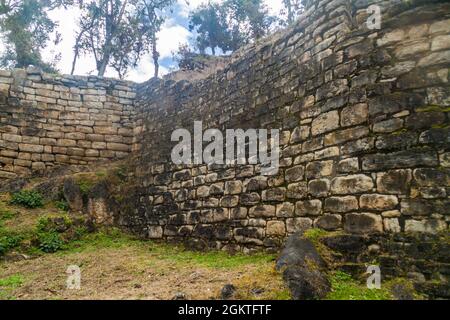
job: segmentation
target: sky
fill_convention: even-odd
[[[188,29],[188,20],[189,12],[208,0],[177,0],[172,13],[166,21],[158,35],[158,49],[160,53],[160,76],[169,73],[171,69],[175,67],[172,57],[172,53],[176,51],[180,44],[184,44],[188,42],[192,35]],[[61,9],[55,10],[50,13],[50,17],[59,24],[58,32],[60,32],[63,40],[56,47],[49,46],[43,53],[44,60],[50,61],[56,52],[61,54],[61,59],[57,66],[60,72],[64,74],[70,73],[73,59],[73,48],[75,41],[75,31],[77,28],[77,20],[80,14],[79,9],[76,8],[66,9]],[[130,71],[125,79],[137,82],[144,82],[153,76],[154,68],[151,57],[149,54],[143,56],[137,68]],[[90,56],[81,56],[78,60],[75,74],[82,75],[96,74],[94,58]],[[271,14],[279,14],[282,7],[282,0],[265,0]],[[118,77],[114,70],[108,69],[105,76],[112,77]]]

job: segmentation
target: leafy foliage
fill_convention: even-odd
[[[268,10],[262,0],[227,0],[221,4],[217,2],[211,2],[201,6],[190,14],[190,30],[197,32],[196,42],[196,46],[200,53],[204,53],[207,48],[211,49],[213,55],[215,55],[217,47],[224,52],[236,50],[241,46],[252,42],[266,35],[270,30],[277,18],[269,15]]]
[[[51,232],[44,232],[38,233],[39,248],[44,252],[48,253],[52,253],[55,252],[59,250],[63,247],[64,243],[63,239],[61,237],[57,232],[53,231]]]
[[[3,235],[5,236],[0,236],[0,256],[5,254],[8,251],[18,246],[22,240],[22,237],[21,237],[17,235]]]
[[[69,211],[70,207],[68,203],[66,202],[68,201],[62,200],[58,200],[60,201],[56,201],[55,204],[56,208],[57,208],[63,211]]]
[[[284,6],[281,11],[280,25],[285,26],[292,24],[296,19],[303,11],[304,9],[302,4],[302,0],[283,0],[283,4]]]
[[[174,3],[174,0],[85,0],[81,6],[82,12],[79,22],[79,29],[77,33],[75,48],[75,55],[72,70],[74,72],[77,59],[80,53],[88,53],[93,55],[96,61],[96,66],[99,76],[104,76],[107,67],[112,67],[118,74],[120,78],[124,78],[130,68],[136,67],[143,54],[151,50],[155,66],[155,75],[157,76],[159,67],[158,62],[159,54],[156,47],[157,39],[156,35],[165,20],[163,10]]]
[[[16,205],[18,205],[29,208],[35,208],[42,207],[44,204],[44,199],[40,193],[36,191],[30,190],[23,190],[21,191],[13,194],[10,203]]]
[[[3,55],[0,59],[0,66],[7,67],[23,68],[29,65],[35,65],[49,72],[55,72],[55,64],[61,56],[56,55],[50,63],[44,62],[41,55],[41,50],[46,47],[50,39],[50,35],[56,31],[57,24],[49,18],[48,12],[61,6],[66,6],[72,4],[74,0],[0,0],[0,31],[6,41],[5,51]],[[60,34],[56,33],[55,40],[56,45],[62,40]]]

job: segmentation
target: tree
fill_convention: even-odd
[[[206,48],[211,48],[213,54],[215,54],[216,48],[220,48],[223,52],[233,51],[244,45],[252,42],[268,34],[276,18],[269,15],[268,8],[264,5],[263,0],[227,0],[222,4],[210,2],[206,5],[201,6],[190,15],[190,31],[197,31],[196,46],[202,54]]]
[[[75,70],[77,59],[81,53],[93,54],[99,76],[104,76],[108,66],[113,68],[118,74],[120,78],[124,78],[131,67],[136,67],[144,53],[151,51],[155,69],[155,77],[159,72],[159,53],[157,49],[157,34],[165,20],[163,10],[173,4],[175,0],[89,0],[82,5],[82,14],[79,20],[79,28],[77,32],[72,67],[72,75]]]
[[[151,48],[152,57],[154,65],[154,78],[158,77],[159,71],[159,57],[160,55],[157,49],[157,34],[161,29],[162,26],[165,21],[165,17],[162,11],[174,4],[175,0],[143,0],[139,5],[139,11],[142,15],[142,21],[143,29],[147,38]]]
[[[282,26],[283,25],[288,25],[292,24],[295,20],[303,11],[303,9],[302,0],[283,0],[283,3],[284,7],[281,11],[281,15],[286,17],[285,18],[280,20]]]
[[[23,68],[29,65],[34,65],[42,68],[46,71],[55,72],[54,66],[55,62],[51,63],[44,62],[41,55],[41,50],[45,48],[50,39],[50,35],[55,31],[57,24],[48,17],[48,12],[61,6],[67,6],[73,4],[73,0],[0,0],[0,31],[5,40],[5,51],[0,60],[0,64],[4,67],[10,67]],[[55,45],[61,40],[60,35],[56,34]]]
[[[77,59],[80,53],[89,53],[93,55],[96,63],[96,67],[99,76],[104,76],[108,66],[113,67],[118,73],[121,78],[125,76],[129,68],[136,66],[141,56],[147,49],[146,39],[143,35],[140,14],[137,9],[138,0],[90,0],[83,3],[81,7],[82,13],[79,22],[79,29],[76,36],[75,52],[72,72],[74,72]]]
[[[202,5],[190,14],[189,21],[190,19],[189,27],[190,31],[196,31],[197,35],[196,42],[196,46],[203,55],[208,47],[211,49],[213,55],[215,55],[217,47],[218,48],[225,52],[229,50],[231,40],[231,36],[227,27],[226,20],[226,14],[224,10],[224,7],[217,3],[213,3],[209,2],[208,4]]]

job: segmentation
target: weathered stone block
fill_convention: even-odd
[[[262,200],[265,201],[283,201],[285,200],[286,192],[286,188],[282,187],[278,187],[280,188],[274,188],[262,191]]]
[[[304,166],[295,166],[295,167],[288,169],[285,172],[285,181],[289,183],[292,182],[299,181],[304,179],[304,173],[305,171]]]
[[[368,108],[367,104],[355,104],[357,105],[349,106],[347,107],[342,110],[341,115],[341,126],[345,127],[346,126],[350,126],[360,124],[366,122],[368,118]]]
[[[267,222],[266,231],[266,235],[269,236],[284,236],[286,233],[286,227],[284,222],[280,221],[269,221]]]
[[[374,184],[371,177],[365,175],[359,174],[361,175],[350,175],[342,177],[337,177],[332,180],[331,185],[331,194],[350,194],[361,193],[369,191],[374,187]]]
[[[379,233],[383,232],[383,227],[382,220],[381,216],[375,214],[369,213],[350,213],[345,215],[344,223],[344,227],[345,231],[352,233],[360,234],[364,234]]]
[[[314,136],[331,131],[336,130],[339,126],[339,115],[338,111],[331,111],[320,115],[316,118],[313,120],[312,125],[311,132],[312,130],[312,135]]]
[[[361,209],[378,210],[386,210],[393,209],[398,205],[398,201],[397,197],[392,195],[370,194],[365,194],[360,196],[360,205]]]
[[[308,179],[321,178],[319,177],[329,176],[333,174],[334,168],[334,164],[333,160],[328,160],[326,161],[319,161],[308,163],[306,167],[306,176]]]
[[[309,218],[289,218],[287,219],[286,220],[286,228],[288,233],[293,233],[298,232],[302,234],[307,230],[312,228],[312,220]]]
[[[300,182],[296,183],[293,183],[288,185],[287,192],[286,194],[287,198],[296,199],[302,199],[307,197],[308,192],[307,183],[305,182]]]
[[[314,199],[316,200],[310,200],[300,201],[296,202],[295,211],[296,216],[307,216],[311,215],[315,216],[316,215],[320,215],[322,211],[322,202],[319,200]]]
[[[411,170],[407,169],[401,170],[392,170],[387,172],[377,173],[377,191],[382,193],[393,194],[407,194],[409,190],[412,177]]]
[[[333,231],[338,229],[341,228],[342,222],[342,218],[340,215],[336,214],[327,214],[316,219],[314,223],[315,227],[330,231]]]
[[[249,212],[249,216],[252,217],[274,217],[276,214],[276,210],[275,206],[271,205],[258,205],[250,208]]]
[[[294,216],[294,212],[295,208],[294,204],[289,202],[285,202],[281,204],[278,204],[276,207],[276,216],[281,218],[292,217]]]
[[[358,210],[358,200],[353,196],[346,196],[344,197],[330,197],[325,199],[324,210],[327,211],[335,213],[343,213],[351,211]]]

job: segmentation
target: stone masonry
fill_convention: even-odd
[[[55,76],[46,74],[35,68],[31,67],[26,70],[0,71],[0,179],[11,178],[40,172],[57,164],[86,164],[100,160],[122,158],[130,153],[132,149],[134,132],[133,118],[135,114],[134,104],[135,92],[135,85],[129,82],[93,77],[65,76]]]
[[[135,175],[134,191],[125,195],[116,223],[148,238],[190,242],[222,249],[240,250],[255,247],[276,248],[289,234],[315,227],[331,231],[340,230],[355,234],[399,233],[408,232],[433,233],[448,232],[450,212],[450,139],[449,130],[450,92],[450,4],[446,1],[424,1],[306,0],[306,11],[295,25],[234,53],[226,67],[208,78],[196,81],[157,79],[138,85],[96,78],[45,78],[23,70],[12,76],[4,71],[0,75],[0,174],[6,178],[59,163],[80,163],[125,156],[131,149]],[[261,176],[259,165],[205,165],[177,166],[170,163],[171,133],[178,128],[193,129],[193,121],[203,121],[204,128],[233,129],[276,128],[281,130],[281,167],[278,176]],[[368,7],[373,4],[380,5],[382,14],[381,30],[367,28]]]

